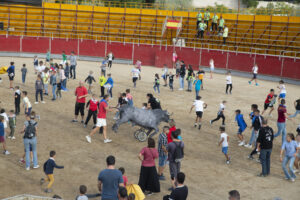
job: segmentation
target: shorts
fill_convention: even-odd
[[[106,119],[102,118],[97,118],[97,122],[96,127],[102,127],[108,125],[106,123]]]
[[[298,155],[297,153],[296,157],[300,158],[300,151],[298,151]]]
[[[84,116],[84,111],[85,103],[80,103],[76,102],[75,107],[75,115],[78,115],[80,111],[81,116]]]
[[[4,143],[5,141],[5,137],[4,136],[0,136],[0,143]]]
[[[286,93],[281,93],[280,95],[279,93],[279,98],[285,99],[286,95]]]
[[[222,154],[223,152],[226,156],[228,151],[228,146],[226,147],[222,147]]]
[[[196,111],[196,116],[202,118],[203,112],[201,111]]]
[[[29,109],[28,107],[28,112],[26,112],[26,107],[25,110],[25,115],[28,116],[31,114],[32,108],[31,106]]]
[[[240,127],[237,133],[237,134],[242,135],[242,134],[245,129],[243,131]]]
[[[138,79],[138,77],[133,77],[132,79],[134,84]]]
[[[32,152],[32,145],[30,145],[30,152]],[[26,152],[26,149],[24,149],[24,152]]]
[[[253,73],[253,79],[256,79],[257,78],[257,74]]]
[[[166,165],[168,157],[167,155],[162,155],[164,156],[159,156],[159,164],[158,162],[160,168],[161,167],[162,167]]]
[[[214,71],[214,67],[211,67],[210,70],[212,73]]]
[[[9,80],[12,81],[14,80],[14,76],[9,76]]]
[[[272,107],[271,108],[274,106],[269,104],[271,103],[264,103],[264,110],[267,110],[268,107]]]

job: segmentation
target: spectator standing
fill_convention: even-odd
[[[233,93],[232,92],[232,81],[231,72],[229,71],[227,72],[226,81],[226,94],[228,94],[228,88],[229,90],[229,94]]]
[[[64,72],[65,72],[65,76],[67,79],[67,80],[71,77],[69,76],[70,74],[70,67],[68,62],[66,62]]]
[[[44,86],[44,95],[47,95],[48,97],[48,91],[49,79],[50,81],[49,76],[49,68],[46,67],[44,71],[42,73],[42,79]]]
[[[199,12],[196,17],[197,19],[196,30],[198,30],[199,26],[199,24],[202,20],[202,16],[201,12]]]
[[[222,16],[221,14],[219,22],[219,33],[223,32],[224,28],[225,21]]]
[[[76,73],[77,59],[73,50],[71,53],[70,59],[69,57],[70,61],[70,78],[76,79]]]
[[[118,200],[128,200],[128,193],[126,188],[124,187],[119,187],[118,192]]]
[[[39,61],[39,64],[37,68],[37,73],[41,75],[41,74],[45,69],[46,68],[43,62],[44,61]]]
[[[136,86],[136,81],[138,80],[140,73],[140,71],[136,68],[138,67],[134,67],[131,71],[133,84],[134,84],[134,89]]]
[[[36,99],[35,104],[38,104],[39,103],[38,99],[38,95],[40,95],[41,102],[44,103],[46,103],[43,100],[43,96],[44,84],[42,80],[41,81],[41,76],[40,73],[37,77],[37,79],[35,83],[35,88],[36,92],[35,95]]]
[[[200,38],[203,38],[205,29],[207,28],[207,26],[204,21],[203,19],[199,24],[197,37],[198,39],[200,35]]]
[[[295,157],[297,154],[299,150],[297,148],[297,144],[295,140],[294,136],[292,133],[288,133],[288,134],[286,137],[286,139],[283,144],[281,149],[280,156],[280,161],[282,162],[282,166],[285,176],[286,179],[291,181],[294,182],[296,177],[294,171],[293,167],[294,165]],[[289,173],[286,167],[287,164],[289,164]],[[283,159],[283,154],[285,151],[285,155]]]
[[[101,72],[105,77],[106,75],[106,67],[107,61],[105,60],[103,60],[101,66],[100,65],[101,71]]]
[[[114,60],[114,56],[112,52],[110,52],[107,56],[108,64],[108,68],[111,69],[112,65],[112,61]]]
[[[133,98],[131,94],[130,93],[130,89],[126,89],[125,93],[126,91],[126,96],[128,103],[128,105],[133,106]]]
[[[52,96],[52,101],[55,101],[56,99],[56,94],[57,84],[57,80],[56,71],[54,70],[50,73],[52,73],[50,77],[50,84],[52,87],[52,92],[53,98]]]
[[[155,93],[157,88],[158,95],[160,92],[160,83],[159,76],[156,72],[154,79],[155,78],[154,82],[154,86],[153,87]]]
[[[101,75],[99,79],[100,89],[101,93],[100,97],[104,97],[105,93],[105,87],[104,86],[107,80],[105,77],[105,73],[101,72]]]
[[[228,37],[228,32],[229,30],[227,26],[225,24],[223,34],[223,45],[226,45],[226,41]]]
[[[81,123],[84,123],[84,113],[86,98],[88,95],[87,89],[85,88],[83,84],[84,84],[83,81],[80,81],[78,86],[75,91],[76,100],[75,109],[75,116],[72,122],[78,122],[78,120],[77,120],[79,112],[80,112],[81,116]]]
[[[173,93],[174,90],[173,85],[174,80],[174,76],[171,71],[169,74],[169,87]]]
[[[203,91],[204,87],[204,78],[205,72],[199,65],[199,71],[197,73],[198,77],[201,82],[201,88]]]
[[[188,188],[185,184],[184,186],[185,176],[185,174],[183,172],[179,172],[177,175],[176,179],[176,183],[175,180],[172,184],[172,191],[170,195],[167,195],[163,197],[163,200],[186,200],[188,195]]]
[[[30,170],[30,160],[31,162],[30,155],[30,147],[32,148],[33,158],[33,168],[35,169],[39,168],[37,154],[37,138],[36,140],[37,134],[37,124],[38,124],[35,120],[35,112],[33,111],[30,113],[31,114],[26,116],[26,120],[24,123],[24,127],[21,133],[24,133],[23,139],[24,139],[25,154],[26,166],[26,170]]]
[[[188,87],[187,91],[191,92],[192,90],[192,86],[193,82],[194,74],[193,70],[192,65],[188,65],[188,73],[187,77]]]
[[[168,68],[166,64],[164,64],[164,66],[162,70],[163,72],[162,77],[164,81],[164,87],[168,86],[167,85],[168,72]]]
[[[10,89],[13,89],[13,83],[15,75],[15,69],[14,62],[10,62],[10,65],[8,69],[7,70],[8,75],[10,83]]]
[[[167,135],[168,144],[172,142],[173,142],[172,136],[172,132],[176,130],[176,124],[174,120],[175,119],[170,119],[169,122],[170,129],[169,127],[169,133]]]
[[[10,128],[10,133],[8,137],[10,139],[14,140],[16,139],[14,135],[16,126],[16,115],[15,115],[13,110],[12,109],[9,113],[8,119],[9,119],[8,123]]]
[[[44,172],[47,177],[46,176],[46,181],[48,181],[49,182],[46,189],[45,190],[46,193],[48,193],[52,192],[51,188],[54,182],[54,177],[53,172],[54,174],[54,168],[62,169],[65,167],[63,166],[58,166],[55,162],[56,152],[54,151],[50,151],[50,158],[44,163],[43,168]],[[42,185],[45,181],[43,178],[40,181]]]
[[[59,73],[62,90],[63,88],[64,92],[67,88],[66,83],[67,85],[67,77],[66,79],[64,68],[62,64],[60,64],[59,67]]]
[[[115,157],[110,155],[106,159],[107,168],[103,170],[99,173],[98,180],[98,188],[103,200],[118,200],[118,188],[120,187],[124,187],[122,175],[121,171],[117,169],[115,169]]]
[[[298,99],[294,102],[294,105],[296,110],[294,114],[289,116],[289,118],[293,118],[297,116],[299,113],[300,115],[300,98]]]
[[[267,121],[265,118],[262,122],[262,126],[259,130],[259,135],[257,141],[257,148],[260,153],[260,159],[262,167],[262,172],[257,176],[263,177],[268,176],[270,173],[270,161],[273,144],[273,139],[274,137],[273,130],[272,128],[268,126]]]
[[[175,64],[176,68],[176,77],[178,77],[180,73],[181,63],[180,59],[179,61],[178,59]]]
[[[99,105],[99,103],[96,98],[96,96],[97,95],[93,94],[91,99],[88,102],[86,106],[87,109],[89,106],[88,115],[84,124],[84,127],[85,129],[91,117],[93,117],[93,121],[94,123],[93,128],[95,128],[97,121],[97,109]]]
[[[216,13],[215,12],[212,18],[212,23],[211,30],[213,31],[217,31],[218,27],[217,29],[218,25],[217,27],[218,17]]]
[[[196,97],[199,96],[199,93],[201,89],[202,81],[198,78],[200,77],[196,76],[196,79],[193,83],[194,86],[195,84],[195,89]]]
[[[50,62],[51,56],[50,50],[47,50],[46,57],[46,62]]]
[[[159,180],[165,180],[165,175],[164,177],[163,172],[165,168],[167,161],[167,153],[168,155],[167,147],[168,143],[167,139],[167,135],[169,131],[169,127],[168,126],[164,126],[163,128],[163,132],[159,135],[158,144],[159,161],[159,165],[158,172]]]
[[[18,115],[19,115],[20,111],[21,95],[21,91],[19,90],[19,86],[16,86],[15,89],[14,96],[15,102],[14,100],[15,106],[15,114]]]
[[[172,182],[173,183],[178,173],[180,172],[181,162],[184,156],[184,144],[180,139],[179,141],[178,137],[181,133],[181,131],[182,130],[178,129],[174,131],[172,131],[172,142],[168,144],[168,152],[169,166],[170,174]]]
[[[135,65],[136,67],[140,72],[139,77],[139,80],[141,80],[141,66],[142,62],[139,60],[138,59]]]
[[[179,72],[179,82],[180,86],[179,90],[184,90],[184,80],[186,72],[186,67],[184,61],[181,61],[181,66]]]
[[[27,71],[26,64],[23,64],[23,66],[21,70],[22,76],[22,83],[25,84]]]
[[[114,87],[114,82],[112,78],[110,72],[108,75],[108,78],[105,84],[106,89],[107,87],[107,92],[110,96],[112,98],[113,97],[112,93],[113,85]]]
[[[63,52],[62,50],[62,60],[61,64],[63,64],[64,65],[67,61],[67,57],[64,50]]]
[[[9,152],[8,152],[6,148],[5,135],[4,120],[5,120],[3,116],[0,116],[0,143],[2,143],[3,150],[3,154],[5,155],[9,155],[11,153]]]
[[[278,130],[274,137],[278,137],[282,132],[282,144],[284,143],[286,136],[286,119],[289,118],[288,115],[287,110],[285,104],[285,99],[281,99],[281,103],[278,107],[277,112],[278,110],[278,117],[277,124]]]
[[[25,110],[25,115],[30,115],[32,110],[32,106],[30,102],[28,97],[27,96],[27,91],[22,91],[23,99],[23,103]]]
[[[160,185],[155,165],[155,160],[159,155],[157,149],[155,149],[155,142],[153,138],[148,138],[148,146],[143,148],[139,154],[139,158],[142,162],[142,163],[138,185],[141,187],[142,191],[146,193],[146,195],[150,195],[154,192],[160,192]]]
[[[210,69],[210,78],[212,79],[213,78],[214,66],[214,60],[212,59],[211,58],[209,63]]]
[[[209,23],[210,18],[210,14],[209,9],[206,9],[206,12],[204,14],[204,23],[206,23],[207,28]]]
[[[38,63],[38,59],[36,55],[34,57],[34,61],[33,62],[35,74],[37,74],[39,62]]]
[[[88,196],[86,194],[87,191],[87,187],[84,185],[80,185],[79,189],[79,193],[80,193],[76,198],[76,200],[88,200]]]

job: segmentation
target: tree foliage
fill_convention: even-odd
[[[256,0],[242,0],[242,3],[246,5],[248,9],[249,8],[251,7],[256,8],[258,4],[258,1]]]

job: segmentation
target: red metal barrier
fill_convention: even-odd
[[[50,48],[52,54],[61,54],[63,50],[68,56],[72,50],[78,55],[88,56],[103,57],[111,51],[112,51],[116,59],[123,59],[132,60],[135,64],[136,60],[141,60],[143,65],[162,67],[165,64],[172,68],[172,61],[173,47],[168,45],[168,47],[156,45],[140,45],[127,43],[105,42],[97,42],[93,40],[63,39],[54,38],[54,39],[45,38],[27,37],[22,38],[17,36],[0,36],[0,51],[16,52],[45,53]],[[300,80],[300,59],[289,58],[280,56],[267,56],[259,54],[253,54],[229,52],[220,50],[197,49],[181,47],[183,48],[176,47],[175,50],[178,56],[178,59],[185,61],[186,65],[191,64],[196,71],[199,65],[204,66],[209,66],[210,59],[214,59],[215,67],[218,68],[229,69],[247,72],[251,72],[254,62],[258,64],[259,68],[259,74],[290,78]]]

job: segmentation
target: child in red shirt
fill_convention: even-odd
[[[171,135],[172,135],[172,132],[176,130],[176,125],[174,120],[172,118],[169,123],[170,129],[169,128],[169,133],[167,135],[168,144],[172,142],[173,142]]]
[[[125,170],[122,166],[121,168],[120,166],[119,171],[121,171],[124,183],[125,188],[128,184],[128,179],[126,175],[125,174]]]

